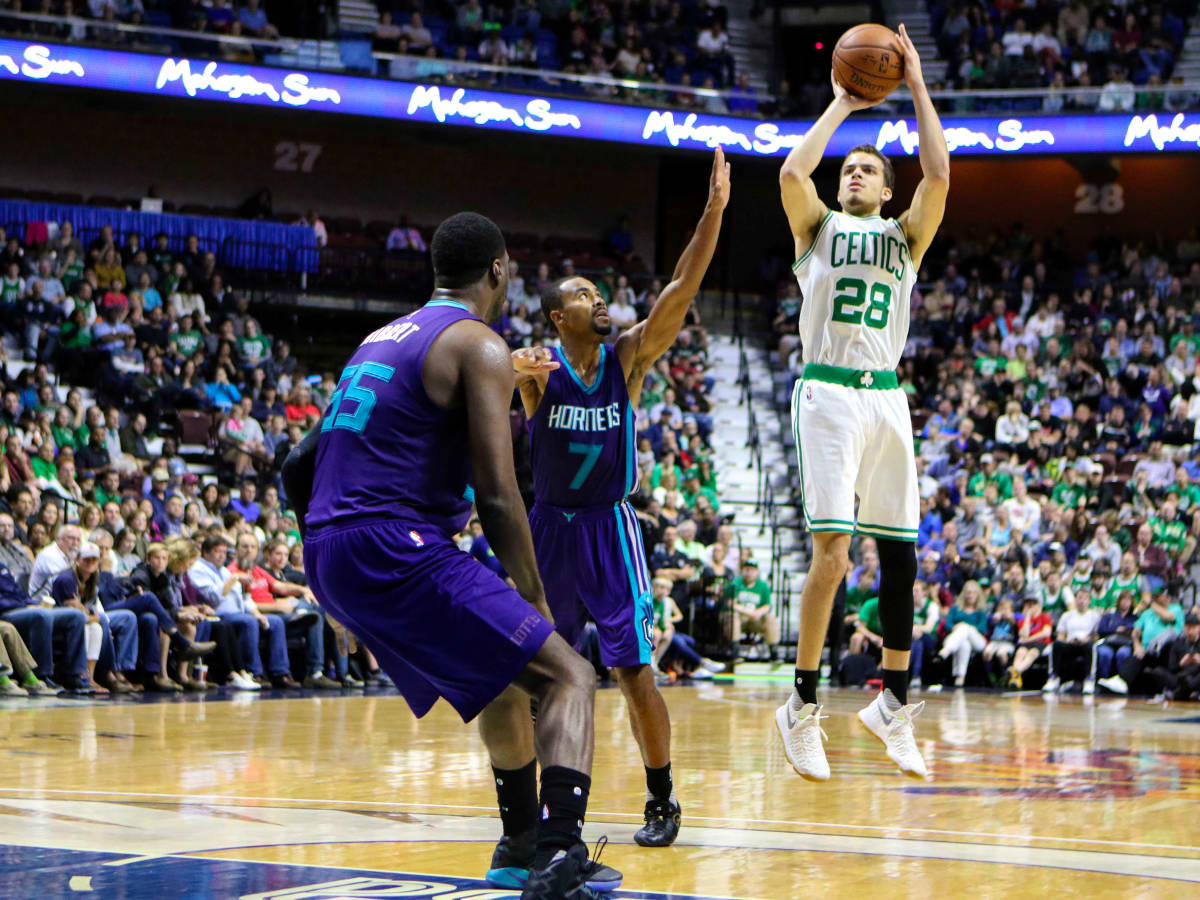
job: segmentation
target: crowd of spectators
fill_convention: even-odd
[[[318,419],[336,389],[336,372],[309,373],[285,341],[264,333],[245,295],[230,286],[215,257],[193,235],[177,247],[164,235],[115,234],[110,226],[82,236],[65,222],[48,224],[46,242],[28,247],[0,232],[0,361],[6,366],[0,414],[0,617],[29,651],[0,675],[0,688],[8,692],[175,690],[356,687],[385,679],[364,647],[325,613],[305,584],[298,527],[278,477],[284,458]],[[721,513],[710,441],[713,427],[706,333],[694,308],[674,347],[648,375],[637,422],[640,493],[635,499],[653,575],[670,582],[671,609],[660,606],[659,659],[665,672],[704,675],[720,665],[700,656],[755,634],[773,654],[780,633],[766,582]],[[513,348],[556,343],[541,312],[541,295],[552,279],[576,273],[572,259],[512,268],[508,305],[494,327]],[[630,278],[610,268],[592,274],[609,306],[615,338],[649,313],[663,284],[645,275],[636,291]],[[401,220],[389,238],[406,252],[425,252],[421,233]],[[614,259],[633,257],[627,227],[621,224],[606,240]],[[462,535],[463,546],[487,564],[496,564],[477,528]]]
[[[336,387],[334,373],[309,376],[285,342],[264,334],[245,297],[229,287],[213,254],[202,250],[195,235],[173,248],[166,236],[117,235],[106,225],[85,243],[68,222],[51,223],[45,243],[28,247],[0,232],[0,325],[5,333],[3,410],[0,414],[0,618],[12,624],[31,655],[0,677],[3,690],[122,692],[143,688],[170,691],[227,684],[240,689],[356,687],[386,679],[349,633],[325,615],[305,583],[297,523],[282,494],[277,474],[287,453],[315,423]]]
[[[899,373],[912,407],[921,498],[913,676],[928,683],[1023,685],[1032,666],[1051,691],[1077,680],[1090,692],[1096,682],[1116,692],[1195,692],[1170,649],[1183,638],[1198,586],[1196,548],[1200,527],[1200,371],[1200,241],[1195,230],[1171,243],[1103,240],[1084,258],[1074,258],[1054,241],[1035,238],[1019,224],[987,235],[965,234],[936,244],[913,295],[911,332]],[[877,655],[881,639],[873,600],[878,590],[878,558],[866,537],[855,547],[845,603],[830,634],[835,668],[844,650]],[[800,299],[793,282],[785,284],[776,317],[781,397],[804,369],[795,327]]]
[[[1194,12],[1194,4],[1178,2],[1148,3],[1086,3],[1081,0],[1040,0],[1036,4],[992,0],[957,3],[930,2],[931,26],[943,58],[949,60],[948,81],[962,89],[1015,88],[1048,89],[1043,97],[987,103],[1021,109],[1100,111],[1171,111],[1192,108],[1198,99],[1180,78],[1173,77],[1173,69],[1183,45],[1188,16]],[[1172,89],[1152,92],[1145,88],[1166,85]],[[1080,88],[1102,88],[1099,92]]]
[[[522,87],[530,85],[529,76],[510,71],[450,69],[443,61],[478,62],[508,69],[535,69],[589,76],[590,82],[552,79],[555,91],[655,105],[665,103],[715,112],[754,112],[758,104],[746,79],[735,77],[724,6],[692,0],[650,0],[638,3],[598,3],[579,5],[528,0],[482,4],[477,0],[466,0],[456,6],[414,8],[412,4],[397,4],[394,10],[381,3],[381,19],[373,40],[375,50],[404,56],[400,59],[381,61],[381,70],[402,78],[441,78],[458,83],[485,83]],[[672,86],[731,88],[738,95],[730,98],[698,96],[671,90]],[[633,90],[616,83],[620,80],[641,82],[655,90]]]

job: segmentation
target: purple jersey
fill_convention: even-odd
[[[309,529],[371,517],[385,518],[416,517],[448,533],[456,533],[466,524],[472,506],[466,412],[439,407],[428,398],[423,383],[423,366],[428,351],[439,335],[452,324],[476,317],[463,305],[453,301],[436,300],[370,334],[353,354],[322,419],[312,496],[306,519]]]
[[[593,384],[586,387],[558,347],[554,352],[561,368],[549,373],[547,385],[536,413],[531,420],[531,452],[536,502],[565,508],[611,506],[627,497],[637,486],[634,416],[620,360],[613,347],[602,346],[599,368]]]

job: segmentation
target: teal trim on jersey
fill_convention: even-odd
[[[627,436],[626,454],[627,458],[626,468],[627,472],[627,481],[626,496],[632,494],[637,487],[636,450],[635,419],[632,403],[627,401],[625,416],[625,424]]]
[[[457,301],[442,299],[428,301],[424,306],[427,307],[456,307],[468,312],[472,311],[464,304]]]
[[[827,210],[827,212],[820,223],[818,229],[808,250],[798,258],[792,267],[794,272],[801,267],[814,250],[821,235],[826,225],[835,213],[831,210]]]
[[[895,389],[899,387],[898,378],[894,370],[859,370],[814,363],[805,364],[801,379],[829,383],[857,389],[882,390]]]
[[[561,348],[556,346],[555,351],[559,357],[563,368],[585,394],[592,394],[597,390],[603,379],[607,353],[606,349],[602,344],[599,364],[594,382],[589,386],[584,383],[567,359]]]
[[[649,603],[649,594],[641,591],[638,585],[638,580],[631,560],[630,541],[624,522],[621,508],[625,501],[614,504],[614,514],[617,524],[619,540],[634,602],[634,627],[638,628],[639,664],[649,664],[652,660],[652,649],[641,639],[647,635],[636,620],[640,611],[646,623],[653,622],[653,612],[652,603]]]

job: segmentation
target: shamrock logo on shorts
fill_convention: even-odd
[[[863,373],[860,379],[862,386],[869,388],[873,383],[874,379],[872,373],[868,371]]]

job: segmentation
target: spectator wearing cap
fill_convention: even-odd
[[[82,689],[98,693],[130,693],[137,689],[124,673],[136,671],[138,652],[137,617],[127,609],[107,612],[99,596],[100,547],[88,541],[81,544],[73,565],[55,577],[49,592],[57,605],[82,610],[87,617],[85,637],[88,673],[88,683],[81,685]]]
[[[745,633],[763,634],[771,662],[776,659],[780,634],[779,620],[771,608],[771,591],[769,585],[759,578],[758,565],[752,558],[742,562],[740,575],[731,581],[726,590],[726,598],[732,613],[728,620],[728,638],[736,644]]]
[[[163,466],[157,466],[152,471],[150,476],[151,486],[145,497],[150,503],[153,509],[152,519],[160,532],[165,534],[166,524],[166,504],[170,479],[170,474],[167,468]]]

